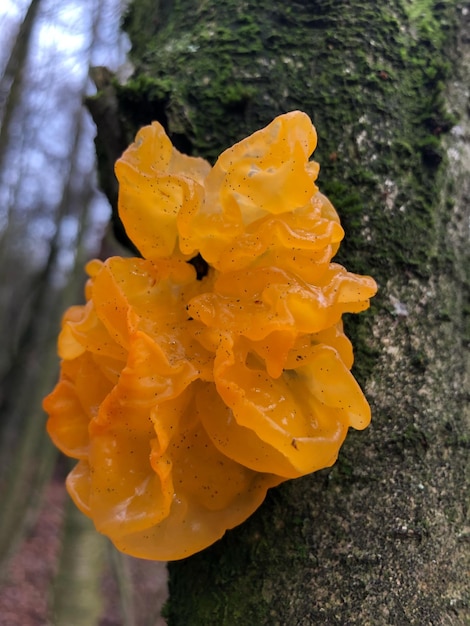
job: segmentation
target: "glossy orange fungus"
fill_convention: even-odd
[[[320,167],[308,159],[316,145],[316,132],[307,114],[297,111],[280,116],[263,129],[225,151],[212,168],[206,161],[178,153],[158,122],[143,128],[115,166],[120,185],[119,210],[125,228],[144,258],[112,258],[87,264],[86,305],[71,307],[65,314],[58,344],[62,363],[59,383],[43,403],[49,415],[48,430],[57,447],[79,461],[66,481],[74,502],[121,551],[138,557],[161,560],[180,559],[203,549],[246,518],[261,504],[269,487],[333,464],[349,427],[363,429],[370,421],[370,409],[350,370],[353,360],[351,345],[342,330],[342,313],[366,310],[377,288],[372,278],[353,274],[331,261],[344,234],[335,209],[314,184]],[[208,268],[202,279],[187,260],[201,256]]]

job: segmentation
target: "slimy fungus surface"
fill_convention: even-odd
[[[344,235],[336,210],[315,184],[320,166],[309,159],[316,145],[316,132],[306,113],[295,111],[278,117],[266,127],[223,152],[212,169],[206,161],[178,153],[158,122],[143,128],[115,166],[120,185],[119,213],[128,234],[144,258],[113,258],[88,263],[84,305],[71,307],[64,315],[58,345],[61,362],[60,382],[44,401],[48,431],[57,448],[78,462],[67,478],[67,488],[75,503],[120,550],[137,557],[160,560],[182,559],[217,541],[227,530],[241,523],[260,506],[269,487],[332,465],[349,428],[364,429],[370,421],[370,407],[350,371],[353,360],[352,346],[343,331],[342,314],[364,311],[377,288],[373,278],[352,274],[332,260]],[[198,256],[208,270],[198,276],[191,260]]]

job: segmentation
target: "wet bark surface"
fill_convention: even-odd
[[[390,2],[379,9],[375,2],[274,3],[268,11],[252,3],[202,3],[194,14],[187,2],[171,3],[152,21],[144,0],[135,2],[126,22],[134,47],[135,76],[118,90],[120,116],[128,130],[158,118],[181,149],[213,159],[221,150],[286,110],[301,108],[311,115],[319,134],[320,188],[335,204],[347,233],[339,258],[350,270],[374,275],[380,286],[370,312],[346,323],[356,349],[355,372],[372,404],[373,420],[368,431],[350,434],[334,467],[276,488],[253,517],[203,553],[170,565],[170,601],[167,611],[169,625],[308,624],[465,624],[469,618],[468,547],[469,289],[468,222],[470,209],[469,166],[470,128],[466,86],[470,81],[468,10],[461,2]]]

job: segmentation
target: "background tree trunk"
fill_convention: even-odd
[[[213,159],[227,146],[270,121],[275,115],[299,107],[312,117],[319,135],[320,188],[335,204],[347,234],[337,260],[355,272],[373,274],[380,288],[369,312],[346,322],[356,350],[355,373],[373,406],[373,421],[368,431],[350,434],[334,467],[272,489],[265,503],[252,518],[201,554],[170,565],[170,601],[166,611],[169,625],[306,624],[468,624],[468,528],[465,516],[468,503],[469,329],[469,270],[470,130],[468,98],[470,79],[469,7],[454,0],[391,0],[386,3],[364,0],[240,2],[218,0],[159,2],[134,0],[125,23],[133,43],[134,78],[124,86],[116,86],[119,114],[130,139],[138,126],[158,118],[181,150]]]
[[[145,620],[156,626],[159,608],[147,609],[146,593],[154,599],[163,585],[156,581],[162,563],[136,562],[110,549],[106,538],[96,532],[92,523],[69,503],[63,510],[66,464],[58,455],[46,431],[42,400],[55,384],[58,375],[57,336],[63,309],[83,299],[84,262],[98,253],[106,225],[107,205],[97,187],[92,122],[82,103],[90,92],[89,65],[101,63],[116,69],[124,60],[125,41],[119,29],[121,0],[31,0],[27,2],[0,2],[0,219],[0,565],[0,624],[12,626],[34,626],[44,624],[95,626],[99,624],[131,626],[143,624],[141,606],[145,607]]]

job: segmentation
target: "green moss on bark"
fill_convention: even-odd
[[[275,115],[298,107],[311,115],[320,136],[315,158],[321,163],[320,186],[338,208],[347,235],[337,259],[353,271],[373,274],[381,286],[370,312],[346,321],[356,349],[356,373],[373,405],[373,424],[366,432],[350,434],[335,467],[274,489],[256,515],[203,553],[171,565],[170,600],[167,610],[169,626],[275,624],[462,624],[468,614],[464,552],[460,538],[465,524],[464,486],[468,441],[465,436],[468,413],[468,294],[469,258],[464,231],[468,213],[468,167],[462,140],[448,132],[457,122],[467,134],[470,127],[464,96],[448,91],[455,81],[469,82],[468,43],[458,36],[465,31],[460,3],[450,0],[393,0],[384,4],[364,0],[308,2],[203,1],[175,0],[156,12],[146,12],[146,3],[136,0],[126,22],[134,47],[135,79],[119,89],[119,100],[130,129],[159,118],[180,148],[213,160],[224,148],[270,121]]]
[[[133,111],[139,112],[138,125],[157,117],[165,124],[176,143],[213,161],[222,149],[265,124],[282,111],[300,108],[310,114],[319,132],[319,146],[316,157],[323,165],[319,183],[337,206],[350,236],[343,250],[362,272],[364,247],[370,249],[379,272],[386,273],[390,264],[429,271],[430,253],[429,238],[433,236],[432,204],[437,192],[437,174],[443,158],[440,136],[450,129],[451,120],[444,106],[443,89],[450,65],[445,52],[454,31],[455,8],[451,2],[405,2],[397,0],[380,7],[371,2],[297,2],[261,5],[255,1],[213,3],[181,0],[173,3],[160,20],[155,14],[153,34],[147,37],[149,16],[135,8],[127,22],[132,40],[136,42],[135,59],[139,76],[121,91],[124,109],[131,102]],[[369,204],[383,207],[381,212],[369,210]],[[375,241],[367,241],[367,234],[373,229]],[[391,205],[402,211],[399,221]]]

